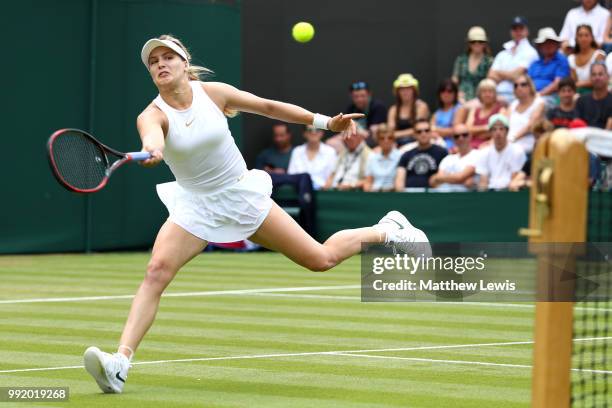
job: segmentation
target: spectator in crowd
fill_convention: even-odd
[[[552,109],[548,110],[546,115],[548,119],[556,129],[562,127],[567,128],[572,120],[578,117],[578,114],[575,108],[575,104],[576,86],[574,80],[570,77],[562,79],[559,83],[559,90],[558,92],[560,104]]]
[[[599,181],[603,181],[605,187],[605,181],[601,180],[602,166],[602,160],[598,156],[591,152],[588,152],[589,156],[589,186],[593,186]],[[568,127],[570,130],[583,128],[589,126],[583,119],[577,118],[570,122]],[[605,172],[609,173],[611,163],[608,163],[608,170]]]
[[[509,188],[512,191],[516,191],[523,187],[531,187],[532,156],[530,154],[520,174],[514,179]],[[592,187],[599,178],[600,174],[601,160],[594,154],[589,151],[589,185]],[[543,135],[554,130],[554,125],[547,120],[542,119],[534,124],[533,131],[535,139],[535,144],[537,145]],[[567,127],[570,129],[585,127],[588,125],[582,119],[576,118],[571,121]]]
[[[520,75],[526,72],[527,68],[538,58],[538,53],[531,45],[528,39],[529,31],[527,25],[527,21],[523,16],[518,16],[513,18],[511,26],[511,41],[507,42],[503,45],[504,49],[497,54],[489,72],[488,77],[494,80],[497,84],[497,92],[500,98],[507,103],[511,103],[514,98],[513,87],[514,80]]]
[[[431,143],[439,146],[447,150],[447,145],[445,139],[441,137],[436,133],[432,132],[431,137]],[[402,154],[418,147],[419,143],[418,144],[418,140],[415,139],[415,140],[409,143],[403,145],[398,149]]]
[[[591,65],[590,76],[593,89],[592,93],[581,96],[576,103],[576,108],[579,118],[583,119],[589,126],[605,129],[612,129],[612,96],[608,89],[609,76],[606,65],[602,62],[597,61]]]
[[[608,19],[606,27],[604,33],[605,37],[602,46],[603,51],[607,54],[610,54],[612,51],[612,11],[610,11],[610,15]]]
[[[509,186],[509,191],[517,191],[524,187],[529,187],[531,184],[531,173],[532,161],[531,159],[532,155],[528,155],[527,159],[521,171],[512,180]],[[532,130],[534,137],[534,149],[543,134],[544,135],[554,130],[554,125],[549,121],[545,119],[541,119],[534,123]]]
[[[273,146],[265,149],[256,157],[256,168],[272,174],[285,174],[287,170],[293,147],[291,139],[291,134],[286,123],[278,122],[272,125],[273,135]]]
[[[471,135],[465,124],[458,124],[453,127],[455,143],[457,148],[457,153],[448,155],[440,162],[439,169],[429,180],[430,186],[435,188],[439,191],[449,191],[462,192],[474,189],[475,185],[474,176],[478,158],[478,151],[470,147]]]
[[[395,181],[395,187],[396,191],[405,191],[406,188],[425,188],[429,187],[429,178],[437,172],[439,164],[447,154],[446,149],[440,146],[431,143],[432,134],[430,125],[428,119],[422,118],[417,120],[414,128],[418,146],[402,155],[398,165]]]
[[[611,13],[605,8],[598,4],[598,0],[582,0],[581,6],[569,10],[565,18],[563,26],[560,33],[560,36],[563,42],[563,48],[569,54],[575,45],[575,35],[577,27],[582,24],[587,24],[591,26],[594,34],[595,40],[601,47],[607,35],[605,31]]]
[[[374,152],[369,155],[365,175],[365,180],[363,188],[365,192],[376,191],[394,191],[394,182],[398,164],[401,154],[395,145],[395,140],[394,131],[385,124],[382,124],[376,128],[376,138],[381,152]]]
[[[454,64],[452,79],[459,87],[459,100],[463,103],[470,101],[476,97],[476,89],[481,80],[486,78],[493,61],[486,33],[482,27],[474,26],[468,31],[466,52],[457,57]]]
[[[592,90],[592,85],[590,79],[590,67],[594,61],[605,61],[606,55],[598,46],[594,39],[591,27],[583,24],[578,26],[576,33],[574,52],[567,57],[571,72],[571,76],[576,82],[577,93],[584,94]]]
[[[557,103],[557,96],[558,84],[561,79],[570,75],[569,65],[566,56],[559,52],[560,39],[551,27],[546,27],[539,30],[538,36],[534,41],[537,45],[540,57],[529,66],[528,74],[534,82],[536,90],[540,96],[544,97],[548,107],[554,107]]]
[[[434,113],[431,119],[431,127],[433,132],[444,139],[447,149],[451,149],[454,145],[453,136],[453,126],[457,123],[461,122],[466,115],[465,110],[458,101],[458,87],[451,79],[445,79],[440,83],[437,91],[438,99],[438,108]]]
[[[511,104],[508,111],[509,120],[508,141],[520,147],[528,154],[533,150],[534,140],[534,136],[532,132],[532,128],[535,123],[544,117],[544,111],[545,105],[543,99],[536,94],[534,83],[528,75],[520,75],[514,83],[516,99]]]
[[[329,176],[323,189],[354,190],[362,190],[365,179],[365,173],[368,157],[371,152],[371,150],[364,141],[366,133],[362,131],[357,133],[351,137],[344,139],[345,148],[338,157],[334,170]]]
[[[527,159],[523,149],[514,144],[509,143],[507,139],[509,126],[508,119],[503,114],[495,114],[489,120],[488,126],[492,136],[492,144],[483,150],[480,154],[476,169],[476,173],[480,176],[479,185],[480,190],[494,189],[493,190],[507,189],[515,178],[520,177],[519,173]]]
[[[414,124],[419,119],[429,117],[429,109],[426,103],[419,98],[419,81],[407,72],[399,75],[393,84],[393,90],[396,100],[395,104],[389,108],[388,114],[387,125],[395,130],[396,143],[399,147],[414,140]]]
[[[366,115],[365,117],[355,120],[358,126],[368,131],[368,136],[371,137],[376,126],[376,125],[387,122],[387,107],[380,101],[373,98],[368,83],[363,81],[356,81],[349,86],[349,90],[351,99],[351,103],[345,111],[348,113],[362,113]]]
[[[336,152],[332,147],[321,142],[324,132],[311,125],[306,125],[304,132],[305,143],[294,148],[292,152],[288,167],[288,174],[297,174],[306,173],[310,174],[314,189],[318,190],[323,187],[336,164],[337,158]]]
[[[469,112],[466,123],[472,136],[471,144],[472,148],[479,148],[481,144],[485,143],[490,137],[488,130],[488,121],[491,116],[504,111],[503,104],[497,99],[496,85],[494,81],[488,78],[481,81],[477,89],[477,95],[481,105],[471,109]]]

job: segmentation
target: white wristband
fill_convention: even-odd
[[[324,115],[316,113],[315,112],[313,122],[313,126],[319,129],[320,129],[328,130],[328,126],[327,128],[328,123],[331,118],[331,117]]]

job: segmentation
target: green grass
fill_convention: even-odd
[[[265,357],[133,365],[123,395],[103,395],[83,368],[7,373],[2,370],[82,365],[82,353],[89,344],[114,352],[130,305],[131,299],[94,300],[30,303],[0,303],[0,386],[62,386],[70,388],[70,402],[37,404],[41,406],[99,407],[362,407],[525,407],[529,405],[531,373],[530,368],[472,364],[481,363],[531,365],[531,344],[449,348],[445,346],[528,341],[532,338],[533,308],[431,303],[360,303],[359,289],[331,289],[323,290],[162,298],[157,320],[138,351],[135,362],[203,358],[269,355]],[[118,295],[133,295],[143,275],[148,253],[123,254],[27,256],[0,256],[0,300]],[[181,271],[166,292],[170,293],[265,288],[359,285],[359,258],[352,259],[326,273],[310,273],[277,254],[206,254],[199,256]],[[320,354],[327,351],[349,351],[375,350],[351,354]],[[431,347],[439,348],[387,351],[381,349]],[[313,353],[308,355],[280,356],[295,353]],[[1,403],[2,407],[27,405]]]

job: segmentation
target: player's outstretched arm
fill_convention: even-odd
[[[296,105],[259,97],[251,93],[240,90],[230,85],[217,82],[208,82],[204,84],[204,89],[217,103],[221,102],[225,109],[257,114],[279,120],[292,123],[297,123],[306,125],[313,124],[315,114]],[[328,129],[337,132],[341,132],[346,131],[350,137],[356,132],[356,126],[353,120],[365,116],[362,114],[343,114],[341,113],[329,119],[326,125]]]
[[[146,167],[151,167],[156,165],[163,160],[163,150],[165,146],[164,134],[162,126],[164,118],[162,113],[156,109],[148,106],[137,118],[137,129],[141,138],[142,144],[142,150],[151,153],[151,158],[140,163]]]

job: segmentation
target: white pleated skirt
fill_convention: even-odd
[[[157,185],[157,193],[169,212],[169,220],[173,222],[198,238],[211,242],[223,243],[239,241],[248,238],[256,232],[267,216],[272,206],[272,182],[268,173],[260,170],[249,170],[237,182],[223,189],[211,193],[199,192],[183,188],[176,181]]]

